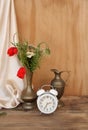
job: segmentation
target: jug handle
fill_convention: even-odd
[[[53,71],[55,73],[59,73],[60,76],[63,72],[67,72],[68,74],[67,79],[64,81],[67,82],[68,81],[70,74],[71,71],[60,71],[60,72],[56,69],[51,69],[51,71]]]
[[[68,74],[67,79],[64,81],[67,82],[70,76],[70,72],[72,71],[61,71],[60,74],[64,73],[62,72],[67,72]]]

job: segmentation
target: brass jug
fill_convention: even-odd
[[[61,98],[64,92],[64,90],[66,83],[67,79],[65,82],[62,78],[61,75],[63,72],[68,72],[69,74],[69,71],[60,71],[60,72],[56,69],[51,69],[52,72],[54,72],[55,76],[53,80],[52,79],[51,84],[58,92],[58,96],[57,96],[59,100]]]

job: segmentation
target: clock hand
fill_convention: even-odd
[[[47,103],[46,104],[44,108],[44,110],[47,106],[48,105],[53,103],[49,102]]]

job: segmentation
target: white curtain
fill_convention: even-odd
[[[16,107],[19,103],[21,101],[19,101],[21,93],[21,92],[23,89],[23,80],[18,78],[16,75],[17,71],[18,70],[20,66],[18,60],[16,56],[9,57],[7,54],[7,50],[11,45],[11,43],[9,42],[13,41],[13,36],[16,32],[17,33],[16,19],[14,7],[14,0],[0,0],[0,108],[12,108]],[[14,39],[17,40],[17,39],[18,38]]]

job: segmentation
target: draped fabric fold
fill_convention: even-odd
[[[10,41],[11,43],[13,40],[13,35],[18,32],[17,31],[16,19],[14,5],[14,0],[0,0],[0,108],[13,108],[17,106],[20,102],[20,98],[21,92],[23,89],[23,84],[24,86],[23,80],[18,78],[16,75],[18,70],[20,66],[18,59],[16,56],[9,57],[7,54],[7,50],[11,45]],[[15,39],[17,42],[18,40],[17,35]]]

